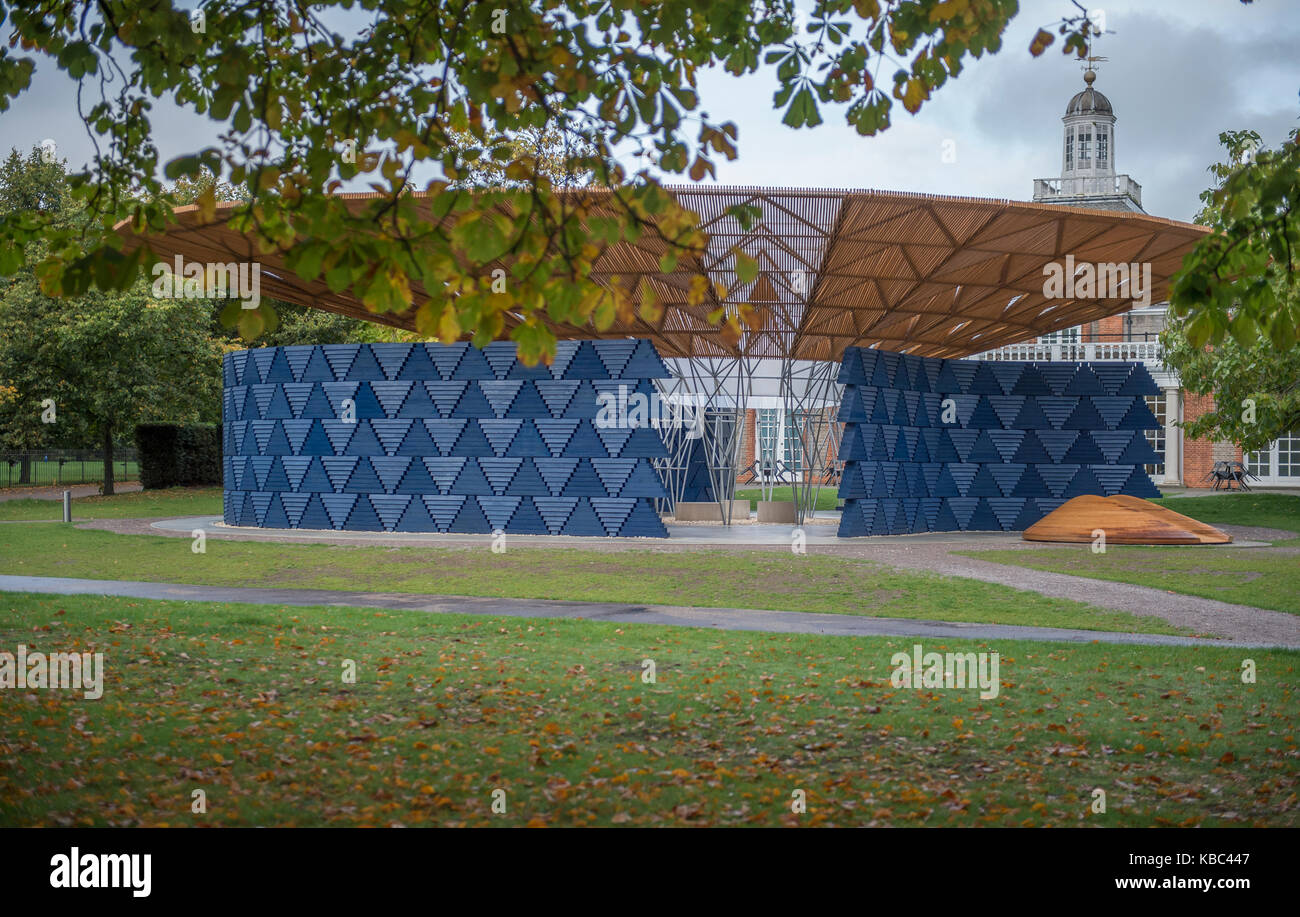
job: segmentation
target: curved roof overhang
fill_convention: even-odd
[[[933,357],[961,357],[1130,310],[1137,299],[1127,288],[1085,298],[1049,297],[1045,291],[1045,269],[1073,255],[1074,263],[1150,265],[1149,303],[1166,300],[1171,277],[1207,228],[1142,214],[1001,200],[893,192],[710,186],[667,188],[682,205],[698,213],[711,240],[702,258],[682,258],[673,272],[660,271],[660,258],[668,246],[656,233],[644,233],[640,242],[611,244],[598,256],[592,277],[607,285],[616,278],[630,291],[651,283],[665,308],[658,322],[621,321],[605,331],[549,322],[560,339],[650,337],[664,357],[723,356],[838,361],[846,346],[872,347]],[[230,228],[223,217],[233,205],[222,205],[215,220],[204,222],[196,206],[176,209],[177,224],[147,241],[162,258],[204,262],[253,261],[260,263],[262,295],[414,331],[414,312],[372,314],[352,294],[331,292],[323,280],[305,282],[286,267],[282,251],[260,252],[255,239]],[[706,317],[724,303],[715,299],[693,307],[687,300],[691,279],[701,273],[728,290],[725,302],[748,303],[763,315],[763,326],[734,342]],[[752,282],[740,284],[729,252],[736,246],[759,261],[760,273]],[[762,217],[747,231],[727,211],[737,204],[757,205]],[[606,190],[578,190],[593,214],[608,209]],[[359,211],[377,195],[339,195]],[[123,225],[118,227],[131,250],[143,240]],[[413,285],[417,307],[429,294]]]

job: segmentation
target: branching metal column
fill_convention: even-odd
[[[797,525],[803,525],[806,520],[815,516],[817,494],[820,486],[838,486],[838,454],[842,425],[835,419],[843,389],[836,381],[840,364],[830,361],[795,361],[787,359],[781,362],[781,393],[788,429],[798,440],[800,452],[800,473],[792,483]]]
[[[730,526],[738,465],[738,453],[744,426],[745,412],[751,389],[752,373],[749,363],[744,357],[693,357],[684,359],[691,391],[697,400],[696,410],[703,411],[703,449],[714,498],[718,504],[723,524]]]

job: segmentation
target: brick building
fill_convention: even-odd
[[[831,429],[835,422],[836,408],[826,407],[817,411],[819,431],[806,422],[797,425],[778,397],[759,397],[750,398],[739,446],[738,479],[743,485],[766,481],[772,483],[789,483],[802,477],[805,460],[804,452],[811,442],[821,449],[825,457],[814,467],[831,468],[836,456],[838,429],[832,436]],[[814,483],[835,483],[829,474],[818,474],[813,477]]]

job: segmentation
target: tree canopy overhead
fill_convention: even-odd
[[[1229,157],[1209,168],[1217,183],[1200,196],[1204,206],[1196,221],[1214,229],[1185,260],[1184,270],[1171,289],[1171,315],[1186,322],[1184,332],[1192,347],[1216,345],[1229,338],[1247,349],[1258,343],[1285,353],[1300,344],[1300,131],[1295,129],[1277,149],[1261,148],[1261,136],[1253,131],[1225,131],[1218,136]]]
[[[480,343],[501,334],[507,313],[524,357],[546,357],[554,347],[542,317],[600,328],[619,316],[657,316],[653,290],[625,291],[598,286],[587,278],[603,247],[653,231],[671,242],[664,269],[706,245],[698,220],[663,190],[648,169],[627,175],[617,157],[643,151],[660,172],[701,181],[713,175],[718,157],[735,158],[740,139],[720,100],[701,100],[698,75],[713,67],[738,77],[763,69],[775,80],[773,101],[789,127],[814,127],[832,110],[865,136],[887,129],[895,102],[913,114],[971,58],[998,50],[1016,0],[817,0],[805,20],[788,0],[550,0],[413,4],[400,0],[210,0],[192,14],[169,0],[148,4],[119,0],[30,5],[0,2],[10,49],[0,48],[0,111],[29,86],[37,58],[52,61],[83,87],[84,120],[97,142],[96,159],[76,183],[98,231],[74,232],[51,225],[37,209],[0,220],[0,275],[15,270],[34,237],[50,245],[38,272],[47,293],[68,296],[95,286],[124,289],[153,258],[147,246],[127,255],[111,227],[123,217],[140,233],[165,230],[173,202],[162,183],[211,170],[241,190],[242,204],[222,217],[266,247],[290,251],[290,267],[307,281],[322,277],[334,291],[348,290],[375,313],[414,309],[419,330],[446,340],[473,333]],[[163,165],[152,139],[154,103],[159,97],[213,119],[218,141]],[[558,169],[518,142],[531,131],[564,138],[558,174],[589,176],[619,204],[615,215],[595,215],[581,196],[558,194],[552,180]],[[1082,5],[1062,0],[1064,18],[1037,33],[1028,51],[1038,55],[1061,34],[1063,51],[1083,56],[1092,26]],[[758,320],[742,303],[725,309],[726,292],[702,281],[692,295],[735,329]],[[349,209],[331,194],[360,175],[377,194],[365,207]],[[502,181],[485,190],[465,188],[488,160],[499,164]],[[758,264],[736,250],[736,273],[751,280]],[[197,199],[202,212],[215,218],[217,196],[212,190]],[[242,317],[246,334],[266,325],[260,312]],[[508,267],[507,283],[493,285],[492,266]],[[429,209],[415,206],[411,190],[429,193]]]

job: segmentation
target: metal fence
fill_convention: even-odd
[[[103,452],[91,450],[47,450],[38,452],[0,453],[0,488],[100,483],[103,477]],[[114,449],[113,458],[113,474],[115,482],[139,480],[138,456],[134,448]]]

